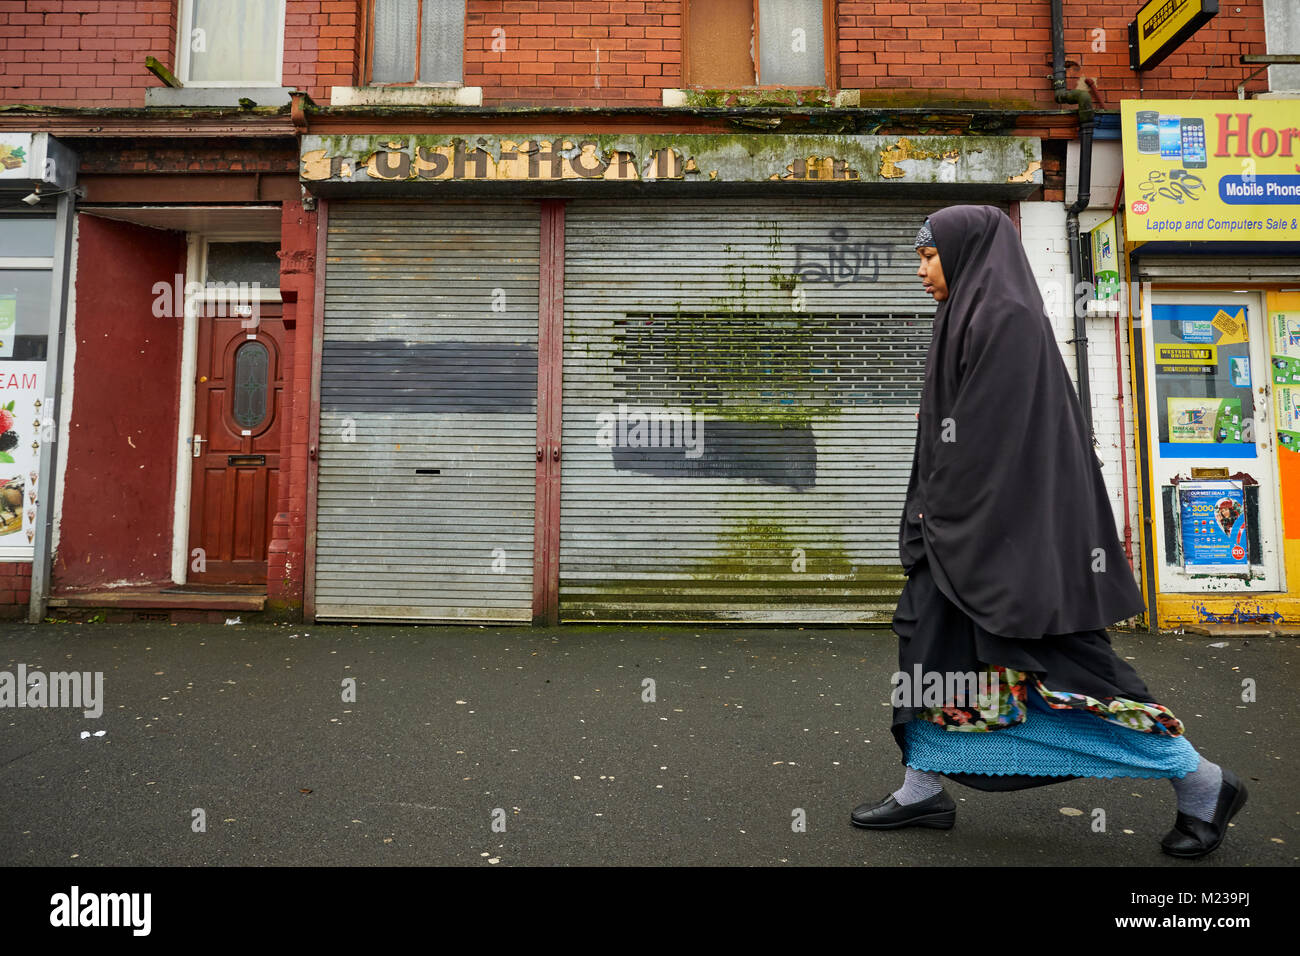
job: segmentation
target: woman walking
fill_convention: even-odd
[[[1185,738],[1181,722],[1152,696],[1135,670],[1115,654],[1105,627],[1142,611],[1143,601],[1120,545],[1097,456],[1017,231],[1005,214],[990,206],[953,206],[928,217],[916,241],[924,287],[938,303],[918,419],[918,434],[900,533],[900,557],[908,578],[892,623],[901,643],[892,729],[907,768],[902,786],[880,802],[853,810],[853,825],[874,830],[919,826],[947,829],[955,822],[955,804],[942,788],[943,776],[983,791],[1015,790],[1083,777],[1168,777],[1178,798],[1175,825],[1160,845],[1170,855],[1194,859],[1214,851],[1248,795],[1237,775],[1201,757]],[[919,685],[921,676],[947,687],[950,695],[939,701]]]

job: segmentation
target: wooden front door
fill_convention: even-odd
[[[200,320],[195,391],[194,433],[191,439],[192,477],[188,571],[189,584],[266,584],[268,547],[277,502],[281,437],[285,414],[286,341],[280,304],[261,303],[256,325],[250,317],[227,314],[235,309],[209,306]]]

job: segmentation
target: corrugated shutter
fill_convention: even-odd
[[[332,203],[329,209],[322,367],[315,596],[319,619],[530,621],[531,617],[534,513],[540,212],[535,202],[466,203]]]
[[[935,307],[916,279],[915,233],[935,205],[813,199],[727,201],[573,201],[566,210],[565,251],[564,445],[560,561],[560,607],[563,620],[688,620],[889,622],[904,580],[898,558],[898,528],[914,446],[917,408]],[[633,413],[639,407],[704,415],[702,452],[688,457],[688,433],[672,432],[660,447],[630,447],[639,440]]]
[[[1300,281],[1300,257],[1248,255],[1236,256],[1208,256],[1197,254],[1167,255],[1152,254],[1134,258],[1134,271],[1137,281],[1186,281],[1190,282],[1235,281],[1293,285]]]

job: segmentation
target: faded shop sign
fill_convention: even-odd
[[[670,181],[741,182],[748,181],[970,183],[1024,184],[1023,192],[1041,183],[1041,143],[1032,137],[981,137],[789,136],[612,134],[494,137],[419,136],[313,135],[303,136],[299,176],[306,183],[381,183],[432,181]]]

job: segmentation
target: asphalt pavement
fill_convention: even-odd
[[[1249,786],[1250,799],[1218,851],[1202,861],[1173,861],[1157,845],[1175,818],[1174,794],[1167,780],[1079,780],[1003,795],[947,785],[959,809],[953,830],[862,831],[850,827],[850,810],[897,788],[903,770],[888,726],[896,644],[891,631],[861,628],[646,626],[505,627],[13,622],[0,625],[0,672],[103,672],[103,716],[66,708],[0,708],[0,863],[10,866],[441,865],[845,865],[1291,866],[1298,857],[1295,710],[1300,682],[1300,639],[1229,639],[1112,631],[1117,650],[1186,725],[1189,739],[1206,757],[1234,769]],[[1254,682],[1254,701],[1243,700],[1243,681]]]

